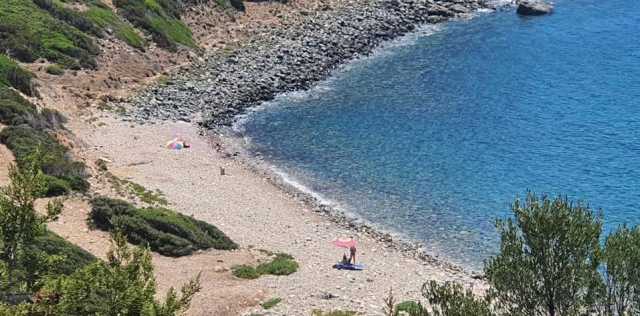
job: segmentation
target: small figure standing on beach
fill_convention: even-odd
[[[356,262],[356,249],[355,245],[353,245],[349,248],[350,252],[349,263],[354,264],[355,266]]]

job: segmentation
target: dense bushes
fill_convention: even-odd
[[[88,33],[99,37],[103,36],[103,31],[99,28],[90,20],[79,12],[65,7],[60,0],[31,0],[40,8],[48,12],[54,17],[65,22],[70,25],[85,33]]]
[[[602,223],[600,218],[594,216],[591,210],[581,204],[572,204],[565,198],[550,199],[545,197],[539,198],[531,193],[523,203],[517,200],[512,207],[515,217],[498,221],[497,227],[501,237],[500,254],[489,260],[484,271],[493,289],[489,292],[496,300],[496,304],[500,309],[510,313],[561,314],[577,314],[596,300],[598,281],[599,245]]]
[[[89,36],[71,25],[53,16],[48,12],[35,5],[31,0],[2,0],[0,4],[0,51],[5,52],[23,62],[32,62],[40,57],[72,69],[91,68],[96,68],[95,56],[99,53],[99,48]]]
[[[35,90],[31,82],[33,74],[22,68],[15,62],[3,54],[0,54],[0,88],[5,87],[12,87],[30,96],[35,94]]]
[[[453,316],[472,315],[605,315],[617,316],[640,314],[640,228],[620,228],[608,236],[601,246],[602,219],[587,207],[579,203],[573,203],[564,197],[551,198],[529,194],[524,202],[517,200],[512,207],[514,217],[497,221],[497,227],[501,236],[500,253],[486,262],[485,271],[489,289],[485,298],[474,297],[471,292],[463,290],[460,285],[449,283],[439,285],[433,281],[425,285],[422,292],[431,305],[431,309],[408,313],[412,316],[433,315]]]
[[[139,248],[130,250],[123,235],[116,233],[113,237],[113,247],[107,254],[108,262],[99,261],[86,252],[68,243],[58,236],[47,231],[46,224],[59,216],[63,206],[61,200],[53,199],[47,205],[46,212],[40,213],[35,210],[35,201],[44,188],[44,177],[40,164],[42,156],[31,156],[21,169],[12,164],[9,174],[11,183],[0,191],[0,315],[136,315],[173,316],[181,314],[187,309],[195,293],[200,289],[199,276],[182,286],[180,295],[171,287],[163,302],[155,300],[156,288],[149,250]]]
[[[278,253],[268,262],[262,263],[255,267],[244,265],[235,266],[232,271],[233,275],[239,278],[248,279],[254,279],[258,278],[262,275],[276,275],[280,276],[285,275],[289,275],[297,271],[299,266],[292,256],[282,253]]]
[[[38,111],[35,106],[25,99],[1,80],[10,76],[4,76],[0,66],[0,123],[9,126],[0,131],[0,143],[4,144],[13,152],[18,166],[23,167],[29,156],[40,150],[44,155],[42,166],[43,170],[46,175],[45,180],[49,189],[45,192],[45,196],[58,196],[73,190],[84,192],[90,187],[86,179],[85,165],[80,162],[76,162],[71,159],[67,148],[60,144],[48,131],[60,128],[65,120],[58,112],[46,109]],[[19,66],[0,54],[0,65],[4,64],[16,68],[13,72],[18,73],[23,72]],[[25,76],[25,87],[30,85],[31,76]],[[8,84],[14,85],[14,81],[7,80]]]
[[[398,316],[402,315],[415,316],[493,316],[489,300],[477,297],[469,290],[465,290],[461,285],[451,282],[447,282],[440,284],[434,281],[431,281],[424,284],[422,290],[422,294],[428,301],[429,307],[424,306],[419,302],[411,301],[407,301],[397,304],[392,291],[390,291],[384,302],[385,306],[383,310],[385,316]]]
[[[605,292],[603,293],[604,311],[609,315],[624,315],[625,312],[635,315],[640,314],[640,228],[636,226],[633,230],[626,227],[622,227],[607,237],[602,258],[604,283]]]
[[[58,200],[53,200],[48,203],[44,214],[36,213],[34,207],[36,199],[45,190],[44,179],[40,165],[41,157],[32,156],[21,169],[11,165],[9,172],[10,184],[0,190],[0,300],[14,301],[26,299],[22,293],[30,294],[40,288],[42,284],[42,278],[47,275],[58,274],[69,274],[95,260],[93,256],[77,247],[70,244],[58,236],[46,230],[46,223],[56,219],[62,209],[62,203]]]
[[[95,58],[100,52],[99,48],[92,37],[104,37],[106,33],[112,33],[117,38],[136,48],[143,49],[146,44],[144,39],[136,32],[134,28],[119,17],[107,6],[99,0],[80,0],[72,1],[50,0],[2,0],[0,4],[0,52],[4,52],[23,62],[32,62],[39,58],[43,58],[67,68],[73,69],[88,68],[92,69],[97,67]],[[190,36],[190,31],[178,20],[168,22],[181,26],[184,30],[179,31],[189,35],[189,41],[185,45],[194,46]],[[64,2],[77,2],[86,6],[87,10],[77,10],[69,6]],[[170,29],[171,34],[178,31]]]
[[[200,290],[199,276],[182,287],[180,296],[172,287],[163,302],[155,300],[156,287],[150,253],[144,249],[138,247],[132,251],[128,248],[126,241],[123,236],[116,234],[114,238],[114,247],[108,254],[108,262],[96,262],[76,271],[71,275],[48,278],[43,288],[38,294],[39,299],[32,307],[33,311],[48,311],[47,315],[144,315],[171,316],[183,313],[188,307],[194,294]]]
[[[0,132],[0,142],[6,145],[13,153],[19,167],[22,167],[30,155],[37,151],[41,151],[44,156],[42,163],[42,170],[47,175],[46,182],[48,187],[45,196],[56,196],[66,193],[70,190],[85,192],[89,189],[89,184],[86,179],[86,173],[84,164],[71,159],[67,148],[57,142],[58,141],[47,132],[24,125],[19,126],[9,126]]]
[[[114,5],[119,8],[119,12],[134,25],[143,29],[150,33],[154,40],[159,46],[170,49],[176,49],[177,44],[192,47],[196,46],[192,36],[191,30],[180,20],[180,4],[174,0],[113,0]]]
[[[41,151],[44,155],[42,165],[43,171],[46,175],[45,180],[49,189],[45,191],[46,196],[55,196],[64,194],[72,190],[84,192],[90,187],[86,179],[85,165],[80,162],[76,162],[71,159],[67,148],[60,144],[48,131],[60,128],[66,120],[58,112],[46,109],[38,111],[35,106],[9,87],[15,85],[13,80],[2,81],[3,78],[11,78],[11,76],[5,76],[7,65],[16,69],[9,72],[18,73],[24,72],[19,66],[4,56],[0,54],[0,123],[9,126],[0,131],[0,142],[8,147],[13,153],[19,167],[23,167],[28,157],[37,151]],[[30,87],[31,76],[27,74],[24,78],[25,87]]]
[[[57,266],[58,272],[67,275],[69,275],[81,268],[96,261],[96,257],[83,249],[67,241],[53,232],[47,231],[44,235],[38,236],[34,241],[33,247],[43,251],[50,256],[58,256],[64,258]]]
[[[40,130],[54,130],[62,127],[66,120],[60,113],[54,110],[44,109],[41,111],[37,111],[36,107],[16,92],[7,87],[0,86],[0,123],[11,126],[25,126]]]
[[[146,42],[141,36],[136,33],[135,29],[119,18],[110,8],[99,5],[91,5],[89,9],[85,13],[88,19],[89,19],[103,30],[109,28],[113,30],[115,37],[123,41],[133,47],[140,49],[144,49]]]
[[[59,76],[64,74],[64,69],[58,65],[52,64],[54,65],[51,65],[47,66],[46,71],[49,74]]]
[[[210,248],[228,250],[237,248],[236,244],[214,226],[202,221],[186,216],[165,208],[137,208],[125,201],[106,198],[97,198],[92,201],[92,210],[90,215],[91,223],[99,229],[110,231],[116,228],[121,229],[131,243],[137,244],[148,245],[152,250],[164,255],[174,257],[188,255],[197,250]]]
[[[239,11],[244,12],[246,9],[244,4],[242,0],[229,0],[229,4],[235,9]]]
[[[7,125],[11,125],[32,124],[37,116],[36,108],[29,102],[23,98],[16,92],[7,87],[0,86],[0,123]]]

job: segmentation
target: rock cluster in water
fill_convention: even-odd
[[[279,93],[307,89],[314,83],[324,79],[340,64],[355,57],[368,54],[380,43],[414,30],[416,26],[427,23],[439,23],[457,16],[468,14],[480,8],[489,7],[483,0],[390,0],[356,1],[352,0],[336,11],[329,7],[306,15],[304,22],[286,26],[278,26],[267,29],[250,42],[227,55],[221,53],[208,56],[202,63],[186,73],[169,81],[166,85],[154,87],[134,97],[132,111],[128,114],[133,121],[145,121],[152,119],[182,120],[188,121],[196,114],[203,114],[203,127],[212,128],[231,125],[237,115],[262,102],[272,99]]]
[[[533,1],[526,0],[519,2],[517,9],[517,13],[521,15],[529,15],[533,16],[549,14],[553,12],[553,6],[549,4],[539,0]]]

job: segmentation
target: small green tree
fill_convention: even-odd
[[[384,305],[383,312],[385,316],[399,316],[401,315],[414,316],[491,316],[495,315],[491,312],[491,305],[490,301],[484,298],[475,296],[471,290],[464,290],[460,284],[453,282],[446,282],[441,284],[435,281],[430,281],[423,284],[422,290],[422,294],[427,300],[429,304],[429,308],[423,306],[421,302],[411,301],[407,301],[397,304],[391,289],[384,301]]]
[[[55,315],[117,315],[174,316],[186,311],[194,294],[200,290],[199,276],[182,287],[180,297],[172,287],[169,292],[164,302],[159,302],[154,299],[156,288],[150,250],[136,247],[131,251],[122,233],[117,232],[113,235],[112,248],[108,254],[108,261],[93,263],[69,276],[62,276],[49,280],[44,288],[39,293],[35,308],[39,311],[46,311]]]
[[[623,226],[607,237],[603,254],[603,276],[606,287],[606,291],[603,304],[605,315],[636,315],[640,314],[640,228],[636,227],[632,229]]]
[[[580,204],[573,204],[565,197],[558,197],[552,200],[545,196],[539,197],[530,193],[524,203],[516,200],[512,207],[514,218],[498,220],[496,226],[501,236],[500,253],[485,264],[485,274],[491,286],[489,293],[496,300],[497,308],[511,315],[575,315],[590,309],[595,303],[597,290],[601,285],[601,279],[597,271],[600,254],[599,240],[602,225],[600,217],[596,217],[589,208]]]
[[[30,246],[38,236],[46,234],[46,223],[56,219],[62,209],[62,202],[57,199],[48,203],[46,214],[41,215],[36,212],[34,205],[36,198],[42,194],[46,188],[46,179],[41,170],[40,163],[42,155],[37,150],[20,169],[13,165],[9,169],[10,184],[6,187],[0,189],[0,259],[2,266],[3,283],[1,289],[4,291],[20,289],[27,291],[32,288],[45,267],[55,265],[56,258],[48,256],[41,251]]]
[[[491,310],[491,305],[488,299],[475,296],[471,290],[463,288],[460,284],[453,282],[445,282],[441,284],[435,281],[431,281],[424,284],[422,290],[422,294],[428,301],[431,307],[431,316],[467,316],[471,315],[478,316],[490,316],[494,315]],[[430,315],[422,311],[416,311],[415,316]]]

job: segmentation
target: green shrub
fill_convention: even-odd
[[[235,9],[241,12],[245,12],[246,9],[244,4],[243,1],[244,0],[229,0],[230,5]]]
[[[547,315],[562,314],[573,315],[589,309],[595,301],[597,292],[601,282],[598,272],[600,247],[599,243],[602,221],[587,207],[579,203],[575,204],[562,197],[551,199],[546,196],[539,197],[529,193],[524,203],[516,199],[512,207],[515,217],[498,221],[496,226],[501,236],[500,253],[488,261],[485,268],[485,274],[491,287],[490,294],[494,297],[499,308],[511,314],[530,314]]]
[[[265,309],[270,309],[272,308],[281,302],[283,300],[280,298],[273,298],[261,304],[261,306]]]
[[[606,238],[603,256],[603,274],[606,291],[603,296],[603,304],[608,315],[635,315],[640,314],[640,227],[636,226],[635,228],[631,229],[624,227],[618,229]]]
[[[137,197],[143,202],[152,205],[160,205],[164,206],[168,205],[168,201],[164,198],[161,192],[157,191],[151,191],[138,184],[131,181],[126,180],[116,179],[120,181],[120,185],[127,187],[131,193],[132,193]]]
[[[640,315],[640,226],[629,228],[623,226],[606,237],[603,248],[600,244],[602,220],[600,215],[594,215],[592,210],[580,203],[572,203],[565,197],[551,198],[529,194],[524,202],[516,200],[512,207],[514,216],[505,220],[498,220],[496,225],[501,236],[500,252],[485,263],[485,273],[489,287],[485,297],[475,297],[470,290],[464,290],[461,285],[449,282],[439,284],[433,281],[423,284],[422,295],[428,299],[430,310],[421,309],[412,302],[396,305],[391,291],[386,303],[385,315],[395,316],[403,309],[409,316],[526,315],[553,316],[558,315]]]
[[[495,315],[491,308],[490,301],[484,298],[476,297],[469,289],[465,290],[459,284],[452,282],[447,282],[440,284],[434,281],[423,284],[422,293],[429,302],[434,316],[465,316],[469,315],[480,316],[490,316]],[[415,309],[410,315],[417,316],[428,315],[424,310]]]
[[[134,25],[145,30],[150,33],[154,41],[161,47],[175,50],[178,44],[190,47],[196,47],[191,31],[180,19],[180,12],[181,8],[177,0],[113,0],[114,5],[119,8],[119,12],[129,21]]]
[[[143,49],[147,43],[145,41],[141,36],[136,33],[135,29],[123,21],[109,8],[96,5],[91,5],[85,14],[86,14],[87,18],[97,25],[102,29],[111,28],[114,32],[115,37],[123,41],[134,48]]]
[[[55,220],[63,209],[62,200],[53,199],[47,203],[45,212],[37,212],[34,207],[38,197],[45,188],[45,178],[41,171],[41,157],[33,155],[21,169],[12,164],[9,169],[10,184],[0,190],[0,246],[0,294],[0,300],[15,303],[24,302],[24,294],[28,296],[39,289],[42,284],[42,278],[47,275],[68,274],[96,259],[88,253],[73,245],[46,229],[46,223]]]
[[[47,190],[48,197],[57,192],[67,191],[70,189],[82,192],[86,192],[89,188],[89,184],[86,180],[86,174],[85,167],[83,163],[71,160],[67,148],[58,143],[56,139],[44,131],[35,129],[28,126],[9,126],[0,132],[0,143],[4,144],[13,152],[18,166],[22,167],[29,157],[39,149],[43,154],[42,171],[49,177],[47,183],[52,186]],[[54,176],[56,180],[51,179]]]
[[[0,85],[0,123],[7,125],[13,125],[30,124],[35,121],[38,116],[35,106],[26,100],[19,94],[13,90],[5,86]]]
[[[56,177],[50,176],[46,176],[45,181],[47,188],[45,192],[45,197],[52,197],[64,195],[71,191],[71,186],[64,180]]]
[[[40,8],[48,12],[57,19],[65,22],[83,32],[91,34],[100,37],[104,36],[102,30],[80,13],[71,9],[65,7],[60,0],[31,0]]]
[[[17,92],[5,86],[0,85],[0,123],[11,126],[15,126],[26,125],[35,129],[41,130],[50,129],[57,129],[62,127],[66,120],[60,113],[54,110],[44,109],[38,112],[35,106],[25,99]]]
[[[31,72],[25,70],[7,56],[0,53],[0,88],[8,87],[12,87],[29,96],[35,95],[35,89],[31,81],[34,76]],[[0,37],[1,39],[2,32],[0,28]],[[4,101],[1,98],[0,101]]]
[[[99,53],[99,48],[90,37],[77,28],[62,20],[64,13],[56,18],[54,15],[59,14],[45,10],[38,6],[31,0],[1,0],[0,5],[0,39],[0,51],[7,52],[11,56],[23,62],[32,62],[41,57],[70,69],[88,68],[96,68],[95,56]],[[84,21],[79,15],[62,10],[70,14],[69,19],[77,19]],[[77,26],[85,22],[77,22]]]
[[[125,201],[107,198],[97,198],[92,200],[92,210],[90,216],[91,221],[94,226],[102,230],[111,231],[117,228],[121,229],[129,241],[135,244],[147,244],[152,250],[164,255],[176,257],[188,255],[197,250],[211,248],[225,250],[236,249],[237,245],[222,232],[212,225],[181,214],[165,208],[137,208]]]
[[[112,218],[119,216],[133,216],[136,211],[135,207],[131,204],[121,200],[104,198],[96,198],[91,201],[92,207],[91,216],[91,224],[100,229],[109,231],[114,228],[112,221]]]
[[[174,288],[170,288],[163,301],[155,301],[156,287],[150,253],[144,249],[138,248],[130,250],[123,236],[116,234],[114,238],[114,246],[107,255],[108,262],[97,261],[79,270],[68,276],[59,276],[47,278],[45,286],[38,292],[39,299],[32,306],[35,311],[46,311],[46,313],[34,313],[34,315],[154,315],[171,316],[182,315],[188,308],[194,294],[200,290],[199,276],[191,280],[180,289],[180,296]]]
[[[258,265],[256,268],[257,272],[262,275],[266,274],[275,275],[289,275],[297,271],[298,267],[299,267],[297,262],[290,255],[286,254],[278,253],[272,261]]]
[[[233,275],[240,278],[249,279],[255,279],[263,275],[279,275],[277,276],[289,275],[297,271],[299,266],[292,256],[282,253],[277,253],[271,261],[260,264],[256,267],[245,265],[237,266],[233,268]]]
[[[424,313],[424,307],[420,303],[413,301],[405,301],[396,305],[395,309],[394,316],[398,315],[402,312],[412,316],[417,315],[421,315],[419,314]]]
[[[45,235],[36,238],[33,248],[34,247],[41,250],[51,256],[60,256],[65,259],[56,267],[60,273],[68,275],[85,266],[98,260],[97,258],[83,249],[67,241],[53,232],[48,231]]]
[[[56,64],[47,66],[46,71],[48,74],[59,76],[64,74],[64,69],[58,65],[54,65]]]
[[[237,277],[239,278],[246,279],[256,279],[260,277],[260,275],[254,267],[247,265],[240,265],[232,268],[232,274]]]

